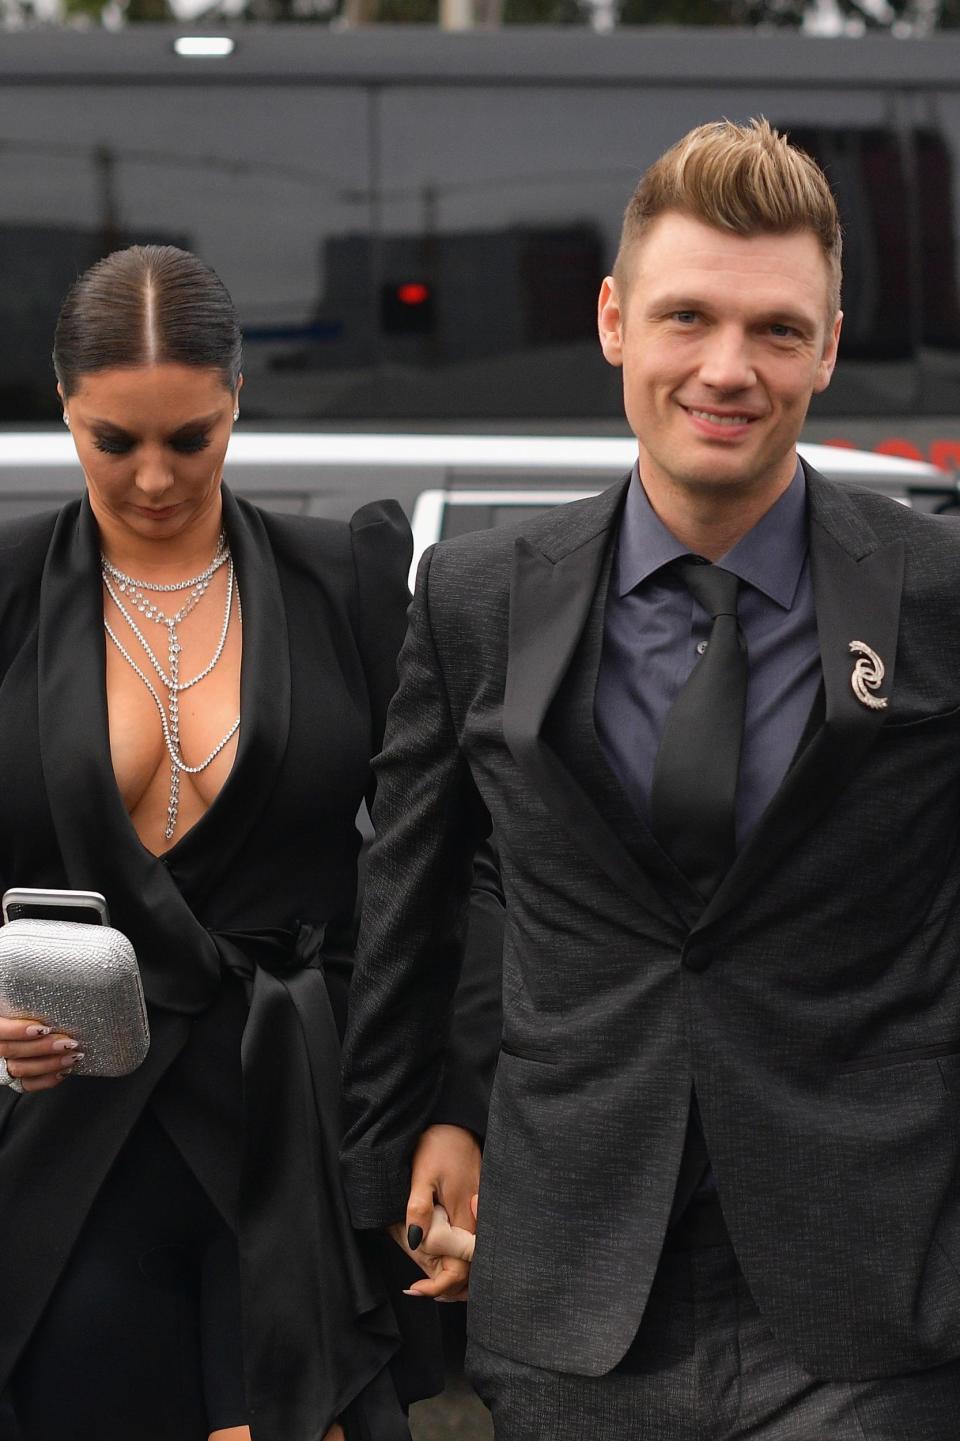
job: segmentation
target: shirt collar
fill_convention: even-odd
[[[718,563],[786,609],[791,608],[807,554],[806,491],[805,475],[799,460],[791,484],[759,521]],[[690,552],[665,526],[651,507],[635,464],[629,486],[619,535],[617,591],[623,597],[663,567]]]

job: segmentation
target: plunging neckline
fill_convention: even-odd
[[[161,850],[155,850],[142,839],[124,799],[113,762],[109,741],[110,733],[110,713],[107,686],[107,656],[112,642],[106,631],[106,617],[101,586],[101,624],[103,631],[103,670],[100,678],[108,741],[107,761],[119,802],[137,842],[152,859],[167,863],[183,843],[205,824],[212,811],[216,808],[224,791],[231,783],[241,752],[244,707],[245,643],[245,629],[241,623],[240,646],[239,700],[240,722],[236,732],[237,743],[231,764],[215,796],[193,823],[179,833],[170,845]],[[226,536],[229,553],[233,557],[235,598],[230,604],[236,604],[239,617],[240,589],[240,569],[235,558],[224,512],[221,518],[221,530]],[[163,756],[169,769],[170,757],[165,743],[163,749]],[[124,665],[128,663],[121,655]]]
[[[153,851],[138,835],[121,794],[111,760],[106,695],[106,644],[97,528],[87,498],[61,512],[54,525],[42,578],[38,651],[40,741],[48,799],[70,885],[103,891],[113,912],[110,891],[126,896],[126,905],[161,904],[182,905],[179,893],[197,894],[229,867],[243,846],[270,795],[286,749],[290,719],[290,659],[285,607],[271,539],[263,517],[256,509],[238,501],[223,487],[223,523],[234,558],[238,585],[245,601],[241,650],[240,711],[242,719],[236,753],[223,785],[204,813],[165,850]]]
[[[108,755],[108,762],[120,802],[136,839],[146,852],[155,859],[165,860],[204,823],[217,806],[224,791],[230,784],[236,769],[241,750],[243,730],[243,680],[245,672],[244,657],[244,634],[241,626],[240,648],[239,701],[240,721],[230,740],[236,735],[236,745],[231,763],[216,793],[200,815],[186,829],[180,829],[172,843],[161,850],[155,850],[142,839],[124,799],[113,763],[112,752]],[[110,640],[104,630],[104,679],[103,689],[109,738],[110,711],[106,685],[106,657]],[[169,752],[165,742],[162,753],[169,776],[170,759]],[[236,583],[236,593],[239,598],[239,585]]]
[[[238,743],[231,766],[222,784],[210,803],[198,818],[188,827],[180,833],[169,847],[159,851],[154,850],[142,840],[126,807],[116,781],[116,777],[111,761],[110,766],[120,803],[129,824],[130,829],[137,842],[151,859],[169,865],[172,859],[176,859],[175,853],[202,828],[206,825],[210,816],[218,807],[225,790],[230,786],[236,771],[239,758],[243,726],[242,722],[243,704],[242,700],[243,682],[243,665],[241,656],[241,725],[237,731]]]

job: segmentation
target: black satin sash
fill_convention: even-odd
[[[251,1428],[258,1441],[282,1441],[294,1434],[293,1417],[336,1418],[383,1371],[397,1345],[397,1332],[392,1310],[371,1284],[344,1202],[338,1167],[339,1041],[323,975],[323,926],[300,925],[295,931],[281,928],[211,933],[224,968],[243,979],[251,1003],[241,1049],[244,1095],[245,1138],[239,1202],[239,1237],[247,1391]],[[409,1434],[387,1373],[356,1402],[377,1441],[405,1441]]]

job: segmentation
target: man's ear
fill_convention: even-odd
[[[621,366],[623,362],[623,316],[614,277],[609,275],[602,282],[598,300],[598,330],[601,348],[605,358],[612,366]]]

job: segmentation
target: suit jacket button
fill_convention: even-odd
[[[701,972],[707,969],[711,963],[711,956],[706,949],[694,946],[685,949],[682,955],[682,963],[688,969],[695,972]]]

